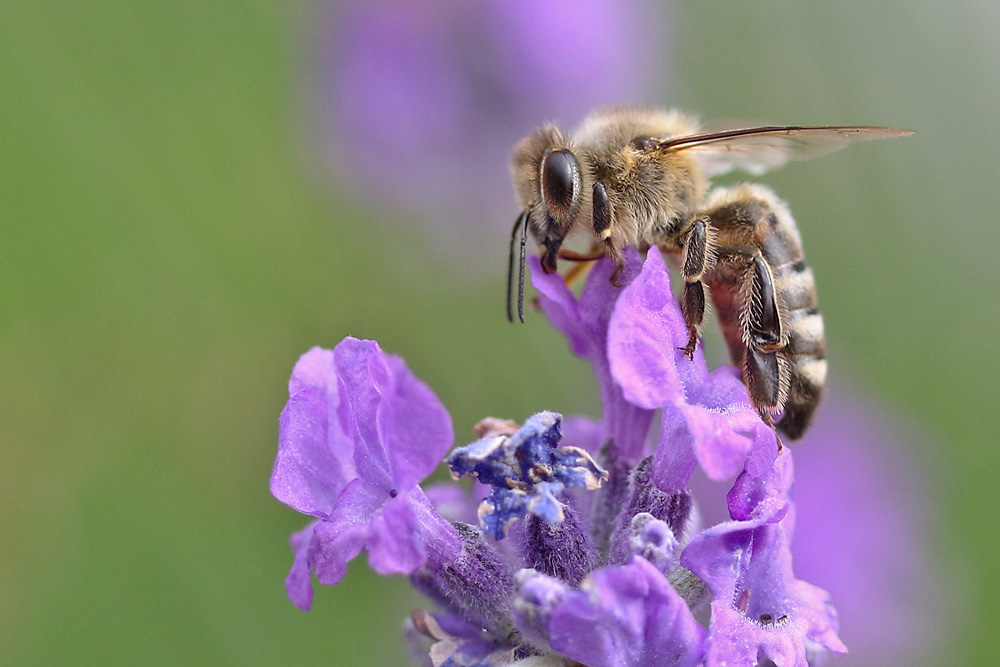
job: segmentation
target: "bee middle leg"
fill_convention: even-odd
[[[703,323],[706,306],[705,287],[702,278],[715,259],[713,231],[705,219],[696,219],[685,236],[681,272],[685,280],[681,298],[681,308],[689,333],[687,344],[680,348],[689,359],[693,359],[699,336],[699,330]]]

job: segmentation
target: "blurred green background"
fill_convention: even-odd
[[[301,613],[286,600],[282,581],[292,560],[285,539],[304,519],[270,498],[267,487],[288,375],[298,355],[317,343],[330,347],[347,334],[379,339],[385,349],[402,355],[451,409],[459,439],[485,414],[519,418],[542,407],[571,412],[596,409],[589,372],[539,318],[523,328],[505,325],[501,298],[508,219],[497,220],[499,246],[475,250],[491,268],[466,278],[439,260],[418,228],[371,225],[372,206],[319,187],[300,152],[303,78],[315,6],[283,2],[59,2],[2,0],[0,4],[0,312],[0,660],[5,664],[406,664],[398,628],[409,601],[403,579],[378,580],[358,561],[340,588],[319,590],[312,613]],[[793,166],[763,179],[791,203],[818,277],[837,376],[850,377],[928,436],[913,452],[926,474],[939,568],[955,575],[954,605],[941,608],[955,623],[946,648],[949,664],[992,664],[1000,614],[1000,536],[993,513],[1000,454],[990,416],[997,413],[998,331],[995,110],[1000,107],[1000,6],[991,0],[954,4],[945,11],[931,0],[737,3],[706,0],[676,5],[669,104],[697,110],[705,117],[808,124],[882,124],[916,129],[913,139],[859,146],[817,162]]]

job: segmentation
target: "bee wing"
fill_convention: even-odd
[[[715,175],[738,169],[758,174],[780,167],[792,160],[805,160],[820,157],[841,149],[854,142],[912,135],[912,131],[892,128],[863,126],[767,126],[762,127],[728,130],[668,139],[660,142],[659,149],[666,152],[687,151],[697,154],[697,159],[709,175]]]

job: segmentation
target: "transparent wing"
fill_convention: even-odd
[[[841,149],[853,142],[907,136],[912,135],[912,131],[893,128],[861,126],[766,126],[722,131],[674,138],[662,141],[657,149],[668,152],[687,151],[696,154],[699,162],[710,176],[736,169],[758,174],[780,167],[792,160],[805,160],[820,157]]]

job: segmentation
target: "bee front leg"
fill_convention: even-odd
[[[685,281],[681,299],[681,309],[689,331],[688,343],[681,349],[689,359],[693,359],[699,336],[699,329],[703,323],[706,305],[705,289],[702,277],[714,260],[712,231],[704,219],[696,219],[685,237],[681,271]]]
[[[593,226],[595,237],[603,243],[606,254],[614,260],[616,268],[610,279],[612,285],[619,287],[618,278],[625,265],[624,254],[614,241],[612,234],[613,212],[606,190],[605,185],[601,182],[596,182],[593,187]]]

